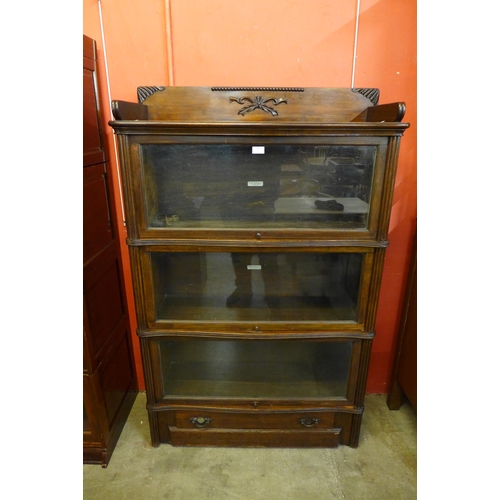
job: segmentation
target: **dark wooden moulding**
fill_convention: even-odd
[[[258,87],[139,87],[138,102],[112,101],[114,120],[110,122],[118,139],[130,254],[147,396],[147,406],[153,447],[163,443],[186,446],[333,447],[344,444],[355,448],[358,444],[369,362],[387,239],[400,140],[408,124],[403,122],[405,103],[378,104],[378,89]],[[146,182],[142,174],[142,157],[136,150],[142,144],[224,144],[225,141],[269,145],[299,142],[306,145],[323,144],[375,145],[378,149],[370,216],[366,228],[348,229],[267,227],[203,229],[149,227],[145,215]],[[365,259],[359,293],[359,311],[355,322],[289,321],[263,321],[256,324],[236,321],[159,321],[154,312],[155,289],[152,285],[151,255],[158,252],[250,252],[257,249],[261,252],[361,252]],[[353,342],[345,397],[297,400],[286,396],[226,398],[220,395],[212,397],[165,396],[162,368],[162,342],[174,341],[221,340],[264,342],[271,339],[285,343],[308,342]]]

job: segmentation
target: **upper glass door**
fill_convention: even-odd
[[[145,193],[146,227],[151,228],[187,228],[242,229],[247,228],[296,229],[367,229],[373,194],[372,190],[378,145],[351,145],[217,144],[144,144],[141,148]]]

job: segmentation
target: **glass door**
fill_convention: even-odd
[[[334,399],[346,400],[351,397],[355,381],[351,375],[351,364],[359,352],[359,341],[302,341],[268,340],[220,340],[191,339],[187,340],[162,340],[158,342],[161,363],[162,399],[196,398],[253,399],[276,399],[292,401],[316,401]]]
[[[373,256],[372,252],[260,252],[249,250],[233,252],[170,252],[156,251],[149,253],[148,265],[154,298],[152,309],[149,314],[152,322],[160,326],[166,322],[201,322],[205,323],[258,321],[311,322],[354,324],[362,321],[365,307],[365,298],[361,291],[366,286]]]
[[[306,144],[292,145],[270,144],[264,145],[218,144],[146,144],[141,146],[143,177],[146,184],[145,194],[146,222],[148,228],[224,228],[241,229],[246,228],[305,229],[367,229],[372,201],[374,174],[378,149],[377,145],[314,145]]]

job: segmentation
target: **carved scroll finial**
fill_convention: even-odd
[[[365,97],[369,99],[373,104],[373,105],[377,105],[379,100],[380,92],[380,90],[376,88],[353,88],[352,91],[357,92],[361,94]]]
[[[238,98],[234,97],[230,97],[230,102],[236,102],[239,104],[243,104],[249,101],[250,105],[244,107],[237,113],[240,115],[244,115],[254,110],[259,109],[267,113],[269,113],[273,116],[277,116],[278,112],[273,108],[267,105],[268,102],[273,102],[275,106],[283,103],[287,104],[289,100],[282,98],[265,98],[261,96],[257,96],[252,99],[247,97]]]
[[[145,87],[139,87],[137,88],[137,92],[139,103],[141,103],[150,96],[159,91],[161,91],[165,90],[165,87],[149,86],[148,87],[144,86]]]

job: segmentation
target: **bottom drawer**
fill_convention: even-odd
[[[277,411],[256,410],[252,411],[199,409],[170,410],[156,412],[159,434],[159,442],[180,446],[262,447],[322,447],[333,448],[349,440],[352,415],[330,411],[307,411],[301,410]]]
[[[170,443],[175,446],[195,446],[246,447],[311,447],[334,448],[338,446],[340,429],[310,430],[247,429],[181,429],[175,427],[169,427],[170,435]]]
[[[180,429],[267,429],[300,430],[308,429],[312,428],[317,429],[332,429],[334,425],[334,412],[266,412],[262,411],[242,412],[224,412],[196,410],[180,410],[174,412],[174,420],[169,423]]]

